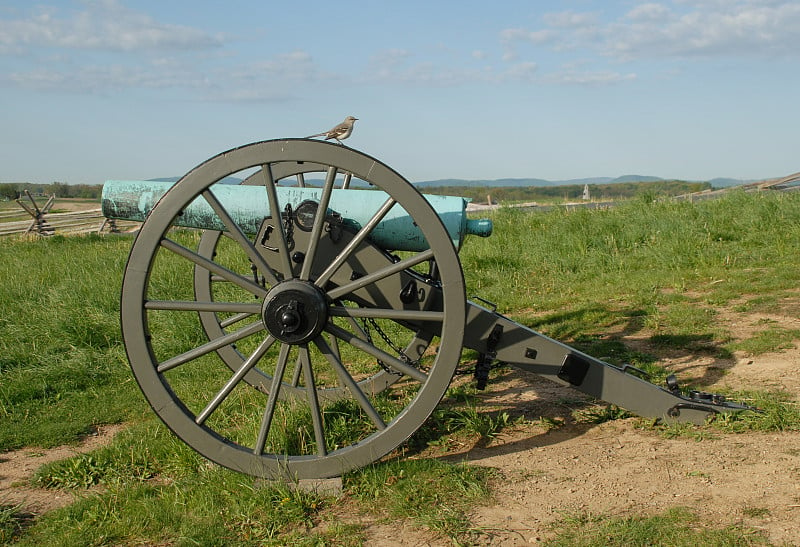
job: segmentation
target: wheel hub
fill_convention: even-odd
[[[309,282],[292,279],[281,282],[273,287],[266,296],[262,309],[262,319],[267,329],[274,337],[283,342],[291,344],[303,344],[309,342],[321,333],[327,321],[328,316],[326,298],[316,286]]]

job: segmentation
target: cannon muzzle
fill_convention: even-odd
[[[102,208],[104,216],[110,219],[137,221],[143,222],[160,198],[172,187],[174,183],[153,181],[106,181],[102,194]],[[256,234],[264,219],[272,216],[267,195],[262,186],[215,184],[210,189],[241,229],[248,234]],[[371,233],[371,241],[385,250],[410,251],[421,251],[428,248],[427,242],[409,214],[400,207],[394,207]],[[466,213],[466,199],[452,196],[424,195],[427,200],[437,212],[457,249],[462,245],[465,235],[490,236],[492,231],[492,221],[487,219],[468,219]],[[373,213],[389,196],[378,190],[334,189],[330,202],[329,209],[341,215],[344,225],[356,230],[368,222]],[[223,231],[225,226],[205,199],[198,197],[183,212],[174,223],[179,226]],[[277,187],[279,202],[290,205],[294,211],[301,204],[310,200],[318,203],[323,189],[307,187]]]

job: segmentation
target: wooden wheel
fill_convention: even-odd
[[[197,451],[223,466],[256,476],[305,478],[334,476],[374,461],[398,446],[424,422],[444,394],[460,358],[466,309],[463,276],[454,246],[438,215],[418,191],[393,170],[375,159],[344,146],[302,139],[259,142],[223,153],[198,166],[171,188],[152,210],[133,244],[124,275],[121,308],[123,338],[133,372],[149,404],[170,429]],[[284,211],[273,172],[310,162],[325,167],[325,180],[315,211],[302,235],[278,214],[265,232],[271,235],[267,252],[238,226],[225,206],[216,198],[212,185],[227,176],[258,173],[273,212]],[[346,174],[382,189],[388,197],[363,226],[341,233],[327,213],[336,179]],[[411,217],[430,247],[395,257],[370,244],[368,237],[389,210]],[[227,229],[210,252],[196,250],[201,237],[197,231],[172,227],[193,200],[205,200]],[[195,272],[198,266],[226,280],[222,292],[205,301],[195,294]],[[400,381],[376,391],[363,381],[376,373],[362,368],[377,359],[393,375],[403,375]],[[407,339],[397,347],[378,336],[367,336],[357,322],[363,318],[381,322],[388,339]],[[403,353],[421,331],[430,339],[431,348],[419,362]],[[217,327],[237,315],[243,318],[224,325],[224,331],[208,338],[200,313],[214,312]],[[235,342],[242,360],[231,364],[221,357],[218,350]],[[424,289],[425,297],[406,299],[401,294],[411,279]],[[433,261],[440,282],[415,271],[420,265]],[[288,383],[296,397],[280,398]],[[255,270],[243,274],[242,265],[251,262]],[[249,377],[257,369],[262,376]]]

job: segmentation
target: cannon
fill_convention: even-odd
[[[108,218],[143,220],[126,263],[121,292],[121,330],[133,375],[154,412],[184,442],[214,463],[257,477],[302,479],[335,477],[379,459],[405,442],[430,416],[450,384],[465,348],[478,352],[475,374],[479,389],[484,388],[493,362],[507,363],[649,418],[700,423],[715,415],[749,408],[706,392],[683,392],[671,376],[664,388],[646,381],[635,367],[611,365],[513,321],[476,296],[468,300],[457,250],[469,234],[490,235],[491,222],[467,219],[462,198],[426,197],[394,170],[373,157],[343,145],[305,139],[260,141],[224,152],[197,166],[172,186],[143,181],[109,182],[104,188],[102,208]],[[242,184],[222,183],[234,175]]]

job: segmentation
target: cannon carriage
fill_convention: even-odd
[[[144,221],[131,249],[122,284],[121,325],[126,351],[136,380],[155,413],[189,446],[220,465],[262,478],[329,478],[375,461],[404,443],[425,421],[445,394],[465,348],[477,351],[476,380],[483,389],[492,362],[505,362],[645,416],[667,421],[702,422],[715,414],[748,408],[702,391],[683,394],[672,378],[664,388],[649,383],[632,368],[612,366],[510,320],[485,303],[468,300],[457,250],[468,235],[490,235],[490,222],[467,219],[464,199],[422,195],[396,171],[378,160],[346,146],[304,139],[283,139],[250,144],[212,157],[169,187],[149,182],[108,182],[103,189],[103,212],[109,218]],[[232,175],[244,180],[239,186],[219,183]],[[319,180],[312,189],[306,181]]]

